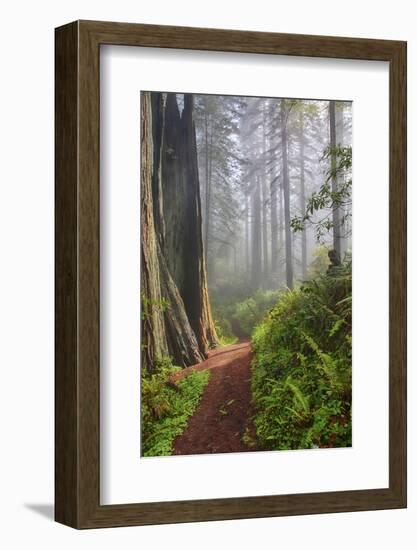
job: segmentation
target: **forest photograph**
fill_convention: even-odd
[[[352,102],[328,99],[300,99],[144,91],[140,93],[140,144],[141,314],[140,411],[141,457],[242,452],[342,448],[352,447]]]

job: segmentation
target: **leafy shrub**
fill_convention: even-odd
[[[234,328],[241,328],[236,326],[237,322],[234,317],[236,304],[246,299],[252,293],[247,282],[236,277],[237,278],[226,279],[217,282],[216,286],[210,287],[210,297],[212,313],[216,324],[216,332],[219,337],[221,345],[227,345],[235,343],[241,335],[238,330],[235,335]]]
[[[330,263],[328,255],[329,250],[328,246],[320,245],[314,249],[313,253],[313,257],[308,269],[307,273],[308,279],[312,279],[318,276],[322,275],[326,273]]]
[[[217,335],[221,346],[231,345],[237,342],[237,337],[233,334],[230,322],[224,317],[217,313],[215,319],[215,326]]]
[[[266,449],[294,449],[318,447],[346,447],[351,445],[351,263],[347,262],[342,266],[333,268],[329,274],[322,275],[304,284],[301,288],[282,294],[278,302],[265,319],[255,330],[253,338],[252,391],[256,411],[254,420],[260,445]]]
[[[162,456],[171,455],[173,450],[172,445],[175,438],[182,433],[186,426],[188,418],[193,414],[199,402],[204,389],[209,379],[209,371],[192,372],[175,384],[170,381],[170,376],[182,368],[172,366],[170,358],[163,358],[157,362],[154,374],[143,371],[141,378],[141,428],[142,452],[143,456]]]
[[[280,291],[265,290],[257,290],[254,294],[245,300],[237,304],[236,304],[233,316],[239,323],[243,331],[249,336],[257,324],[261,322],[264,317],[277,301],[280,295]]]

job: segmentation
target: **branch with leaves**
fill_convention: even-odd
[[[351,200],[352,178],[351,174],[352,164],[352,147],[343,147],[339,145],[333,148],[327,147],[323,153],[322,161],[329,161],[329,159],[335,159],[335,161],[330,163],[330,167],[326,172],[326,179],[317,192],[312,193],[306,204],[306,208],[304,214],[292,218],[291,223],[291,227],[294,233],[304,231],[307,225],[315,226],[316,240],[322,244],[325,235],[333,229],[334,225],[329,212],[316,220],[316,214],[321,211],[332,210],[334,207],[343,209],[344,214],[340,219],[340,226],[344,228],[351,217]],[[336,179],[338,183],[336,191],[332,190],[332,181]]]

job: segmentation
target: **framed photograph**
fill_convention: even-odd
[[[385,509],[406,507],[406,42],[85,21],[76,21],[56,29],[56,521],[77,528],[89,528]]]

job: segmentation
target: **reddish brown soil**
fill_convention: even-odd
[[[253,427],[250,422],[251,406],[250,373],[251,350],[248,341],[233,345],[210,351],[208,359],[201,363],[183,370],[172,381],[178,380],[193,371],[207,369],[211,370],[210,378],[198,407],[193,416],[189,420],[185,431],[174,440],[174,455],[206,454],[211,453],[243,452],[256,450],[255,445],[249,446],[243,442],[242,438],[247,430],[252,438],[254,434]]]

